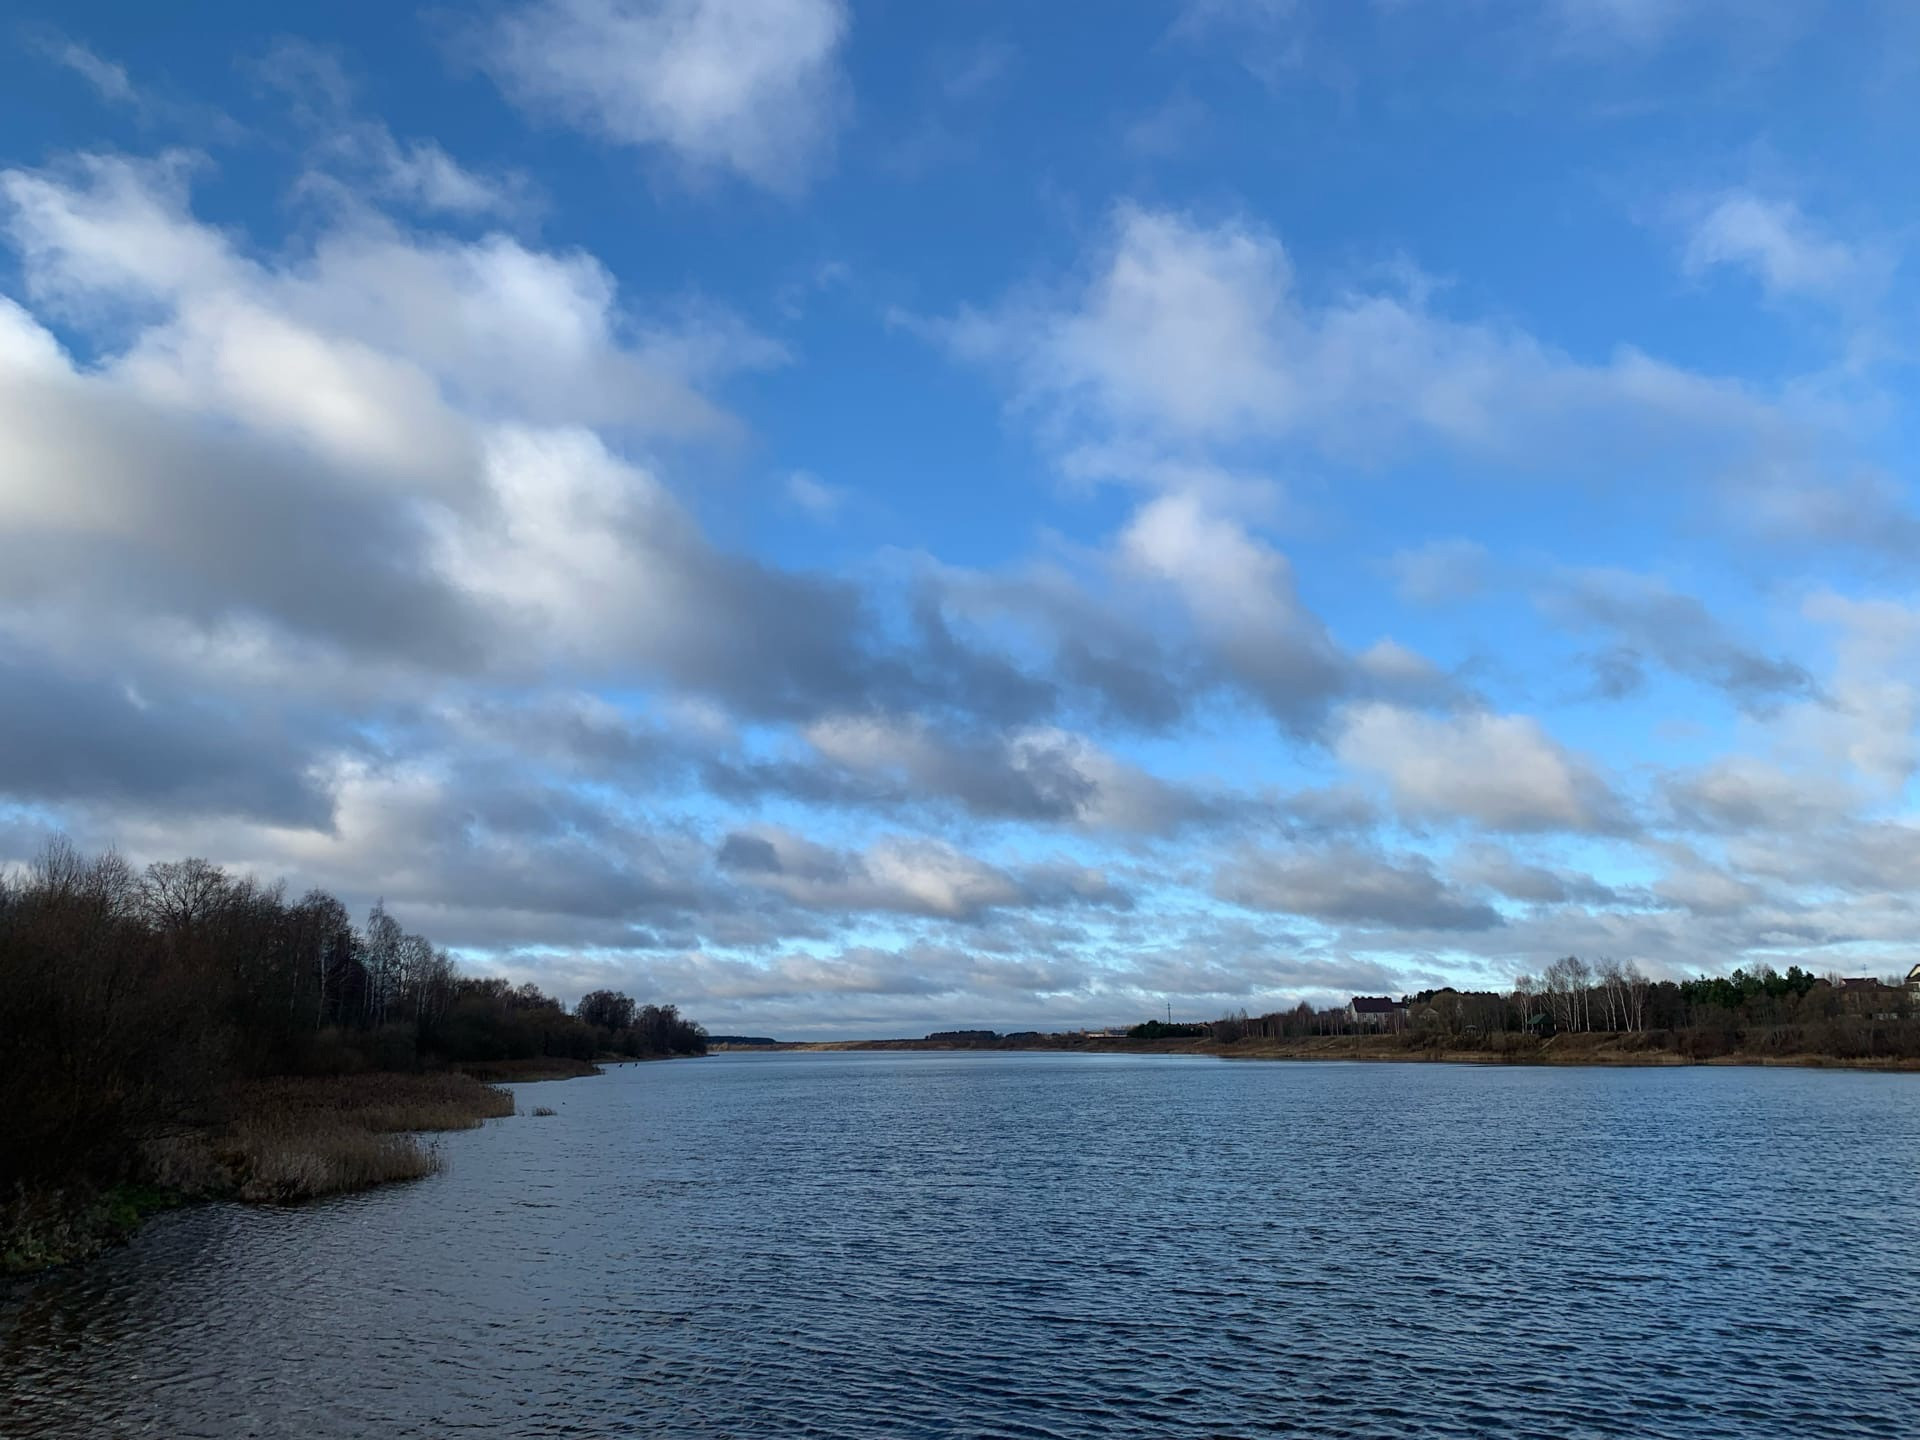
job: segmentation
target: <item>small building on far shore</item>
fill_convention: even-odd
[[[1835,989],[1845,1013],[1878,1022],[1900,1020],[1902,1000],[1909,995],[1920,1000],[1920,988],[1914,987],[1914,976],[1920,973],[1920,966],[1916,966],[1904,983],[1890,983],[1875,977],[1842,977],[1837,980]]]
[[[1356,996],[1351,998],[1345,1013],[1347,1023],[1363,1030],[1397,1030],[1405,1027],[1408,1011],[1404,1004],[1388,997],[1368,997]]]

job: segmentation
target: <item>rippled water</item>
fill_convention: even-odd
[[[13,1436],[1213,1436],[1920,1437],[1920,1077],[1739,1070],[1518,1070],[1414,1065],[1236,1064],[1187,1058],[995,1054],[718,1056],[521,1089],[521,1103],[558,1109],[447,1138],[443,1177],[291,1212],[214,1206],[160,1218],[126,1251],[0,1299],[0,1435]]]

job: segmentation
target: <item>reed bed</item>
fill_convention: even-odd
[[[434,1174],[443,1163],[437,1148],[417,1133],[475,1128],[485,1119],[513,1115],[515,1103],[510,1093],[462,1074],[383,1074],[278,1079],[243,1085],[236,1095],[234,1118],[214,1150],[232,1178],[233,1191],[240,1199],[261,1203],[289,1203]]]

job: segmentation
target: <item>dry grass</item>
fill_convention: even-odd
[[[364,1130],[381,1133],[474,1129],[485,1119],[513,1115],[514,1101],[510,1093],[459,1072],[426,1074],[383,1073],[317,1078],[284,1078],[257,1082],[241,1087],[236,1096],[236,1113],[241,1119],[296,1118],[317,1123],[343,1119]]]
[[[280,1126],[238,1122],[222,1149],[236,1176],[238,1199],[259,1203],[290,1203],[429,1175],[441,1168],[438,1150],[411,1135],[379,1134],[343,1122],[318,1129],[310,1124]]]
[[[0,1193],[0,1275],[27,1272],[90,1256],[130,1235],[145,1213],[196,1198],[227,1197],[255,1203],[286,1204],[434,1174],[443,1165],[439,1150],[416,1132],[475,1128],[486,1119],[515,1114],[513,1095],[466,1074],[373,1073],[319,1078],[286,1078],[246,1083],[230,1092],[224,1124],[176,1129],[144,1138],[140,1148],[141,1184],[98,1190]]]
[[[354,1076],[279,1079],[246,1085],[237,1093],[234,1120],[213,1146],[241,1200],[286,1203],[434,1174],[442,1164],[437,1150],[410,1133],[474,1128],[484,1120],[514,1113],[511,1094],[462,1074],[371,1074]]]

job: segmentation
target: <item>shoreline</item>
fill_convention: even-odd
[[[316,1200],[429,1177],[442,1167],[434,1136],[479,1127],[489,1120],[532,1116],[505,1087],[603,1076],[609,1066],[692,1058],[684,1055],[606,1056],[589,1062],[563,1057],[465,1063],[430,1072],[370,1071],[350,1075],[274,1077],[242,1083],[226,1098],[224,1118],[186,1128],[156,1143],[146,1163],[147,1177],[106,1186],[71,1185],[0,1198],[0,1286],[29,1281],[54,1269],[87,1262],[131,1240],[151,1215],[214,1202],[294,1207]]]
[[[1850,1070],[1889,1073],[1920,1073],[1920,1057],[1828,1056],[1809,1053],[1771,1054],[1743,1049],[1703,1057],[1644,1044],[1623,1047],[1617,1043],[1622,1037],[1594,1032],[1591,1039],[1564,1036],[1533,1046],[1505,1050],[1420,1047],[1403,1043],[1396,1037],[1318,1037],[1286,1042],[1220,1042],[1205,1040],[1129,1040],[1101,1037],[1073,1043],[966,1044],[930,1040],[801,1041],[715,1047],[713,1053],[812,1053],[922,1051],[941,1052],[1190,1055],[1242,1061],[1449,1064],[1522,1067],[1655,1068],[1736,1067]],[[1558,1041],[1572,1038],[1581,1043],[1560,1045]]]
[[[589,1062],[563,1057],[464,1063],[433,1071],[368,1071],[350,1075],[274,1077],[242,1083],[227,1097],[225,1118],[186,1128],[158,1143],[146,1164],[150,1177],[106,1186],[65,1186],[0,1198],[0,1285],[28,1281],[53,1269],[87,1262],[132,1239],[149,1216],[214,1201],[292,1207],[317,1200],[429,1177],[443,1164],[432,1136],[478,1128],[488,1120],[531,1116],[505,1087],[604,1076],[607,1067],[700,1057],[679,1055],[608,1056]]]
[[[104,1187],[70,1186],[0,1198],[0,1283],[28,1282],[54,1269],[87,1262],[131,1240],[151,1215],[215,1201],[284,1207],[428,1177],[443,1166],[433,1137],[520,1115],[516,1098],[504,1085],[555,1082],[604,1074],[600,1066],[578,1060],[540,1060],[485,1063],[427,1072],[364,1072],[347,1076],[277,1077],[241,1084],[224,1100],[224,1117],[154,1141],[144,1165],[147,1177]]]

